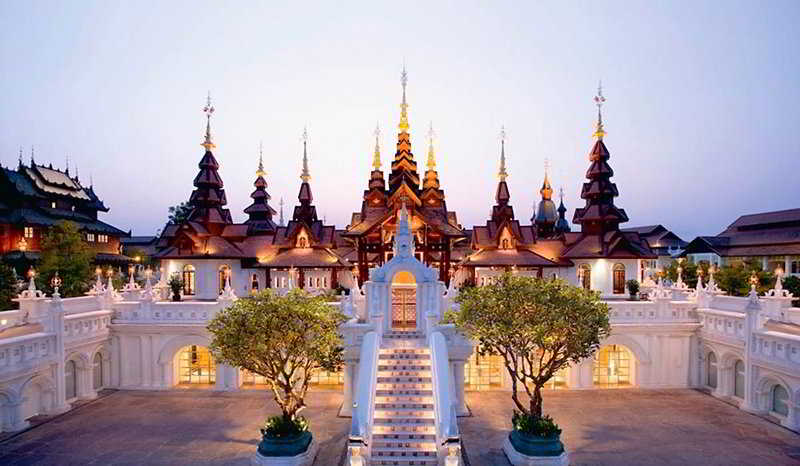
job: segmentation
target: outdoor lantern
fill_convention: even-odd
[[[782,276],[784,272],[782,268],[781,267],[777,267],[774,273],[775,273],[776,276],[780,277]]]
[[[36,272],[32,266],[31,266],[28,271],[27,274],[28,278],[33,278],[36,276]]]
[[[62,284],[62,280],[59,276],[58,271],[56,271],[50,282],[50,283],[54,290],[54,294],[57,295],[58,293],[58,289],[61,285]]]
[[[95,275],[99,278],[102,274],[102,270],[100,266],[97,266],[95,270]]]
[[[133,275],[134,271],[134,267],[131,263],[128,268],[128,273],[129,275]]]
[[[18,248],[21,252],[25,252],[27,249],[27,247],[28,245],[26,240],[23,236],[18,243]]]
[[[113,276],[114,272],[112,267],[110,265],[106,274],[109,278]]]
[[[677,268],[677,273],[680,274],[682,273],[683,269],[680,265]]]
[[[752,290],[755,290],[758,284],[759,284],[759,280],[755,270],[751,272],[750,282]]]

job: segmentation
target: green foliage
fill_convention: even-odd
[[[243,368],[264,377],[271,387],[276,402],[281,408],[285,419],[294,419],[305,406],[304,400],[313,374],[318,370],[334,371],[339,370],[342,364],[343,346],[337,329],[346,319],[337,307],[326,305],[324,297],[311,295],[300,289],[294,289],[285,296],[278,296],[268,289],[256,294],[251,299],[239,299],[230,307],[218,313],[207,327],[213,338],[210,346],[216,361]]]
[[[186,202],[182,202],[174,206],[168,207],[168,222],[172,224],[179,224],[185,222],[188,218],[193,209],[193,207]]]
[[[304,432],[309,430],[309,423],[305,417],[301,416],[297,416],[293,419],[282,416],[272,416],[266,420],[264,427],[261,430],[262,435],[271,438],[288,438],[295,437]]]
[[[92,277],[91,261],[93,255],[83,240],[82,235],[77,224],[67,221],[60,221],[43,235],[41,243],[41,259],[36,279],[37,288],[45,290],[48,294],[53,292],[50,281],[57,271],[62,281],[59,292],[62,297],[71,297],[83,295],[88,288]]]
[[[589,357],[599,348],[601,342],[610,332],[608,306],[600,300],[597,293],[572,286],[561,280],[546,280],[507,274],[502,275],[493,285],[463,288],[456,300],[460,305],[460,311],[447,313],[445,322],[454,323],[461,332],[478,342],[485,353],[501,355],[512,382],[512,398],[521,413],[538,418],[542,417],[542,404],[541,389],[560,369]],[[528,408],[519,401],[517,388],[521,385],[531,399]]]
[[[171,290],[174,297],[179,297],[184,285],[184,283],[179,274],[173,274],[169,279],[167,283]]]
[[[534,416],[514,410],[512,418],[512,424],[514,429],[528,435],[543,437],[543,438],[560,435],[562,431],[554,421],[551,416],[547,415],[539,417]]]
[[[800,277],[792,276],[788,276],[783,279],[782,285],[784,289],[790,292],[796,299],[792,301],[793,306],[800,306]]]
[[[17,296],[17,278],[11,267],[5,264],[0,263],[0,312],[17,308],[16,303],[11,300]]]
[[[704,279],[704,284],[708,277],[708,271],[709,263],[705,261],[701,261],[700,263],[691,263],[684,259],[680,265],[683,269],[682,274],[682,281],[690,288],[695,288],[697,283],[697,272],[698,268],[702,271]],[[678,275],[677,273],[678,261],[672,261],[668,267],[664,269],[663,274],[667,278],[673,282],[677,282]]]
[[[761,295],[774,286],[775,282],[775,278],[774,274],[763,270],[761,262],[756,260],[750,260],[746,262],[739,262],[726,266],[720,268],[715,274],[715,279],[720,289],[733,296],[745,296],[751,291],[750,278],[754,271],[760,283],[757,286],[757,290]]]
[[[639,292],[640,288],[640,285],[638,281],[634,279],[631,279],[626,281],[626,286],[628,290],[631,297],[635,297]]]

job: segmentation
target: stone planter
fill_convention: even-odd
[[[569,464],[567,454],[561,441],[558,435],[547,437],[531,436],[515,430],[512,430],[506,439],[503,445],[503,449],[510,462],[515,466],[566,466]]]
[[[316,456],[318,449],[318,444],[314,441],[312,433],[307,431],[295,437],[282,439],[269,438],[263,435],[257,452],[251,460],[251,464],[256,465],[283,466],[311,466]]]

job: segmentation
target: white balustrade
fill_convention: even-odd
[[[746,315],[742,312],[736,312],[713,309],[699,309],[698,313],[701,325],[701,333],[707,337],[715,337],[732,338],[743,344],[746,339],[745,331],[746,319]]]
[[[64,321],[64,336],[65,340],[70,341],[99,337],[107,337],[109,334],[109,327],[113,313],[111,310],[100,310],[98,311],[90,312],[65,316]]]
[[[763,362],[769,365],[777,364],[796,373],[800,373],[800,336],[781,332],[758,330],[753,336],[753,356],[759,359]]]
[[[23,316],[22,312],[19,310],[11,310],[7,311],[0,312],[0,330],[20,324]]]
[[[79,296],[81,297],[65,298],[61,299],[61,301],[65,315],[67,315],[95,311],[102,308],[101,300],[95,296]]]
[[[57,358],[58,354],[56,346],[56,336],[50,333],[39,332],[35,333],[2,339],[0,339],[0,374],[8,373],[28,369]]]
[[[669,301],[663,304],[659,303],[647,301],[633,302],[635,301],[606,301],[610,308],[609,316],[611,324],[636,323],[662,323],[685,322],[697,322],[697,315],[692,302],[686,302]]]

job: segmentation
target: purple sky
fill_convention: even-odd
[[[384,172],[393,156],[401,90],[399,76],[404,59],[409,71],[408,97],[413,149],[422,168],[428,151],[425,136],[430,120],[435,125],[439,176],[448,204],[465,227],[484,223],[494,201],[501,124],[506,126],[510,189],[516,216],[527,221],[542,182],[544,158],[550,158],[553,187],[564,187],[569,218],[578,205],[596,111],[592,101],[599,78],[604,82],[606,137],[620,195],[617,202],[632,219],[626,226],[662,223],[688,240],[699,234],[716,234],[741,214],[797,207],[800,172],[800,2],[628,2],[484,3],[376,2],[318,5],[300,1],[291,6],[218,2],[31,2],[0,3],[0,163],[14,165],[21,145],[28,160],[31,144],[36,146],[36,160],[63,167],[67,153],[85,183],[93,175],[95,189],[112,211],[102,218],[135,234],[152,234],[165,223],[168,206],[188,199],[202,150],[204,96],[210,89],[216,109],[212,127],[230,208],[236,221],[244,221],[262,139],[273,208],[283,195],[287,214],[298,199],[302,127],[308,124],[312,185],[318,212],[342,229],[359,205],[369,174],[375,123],[381,125]]]

